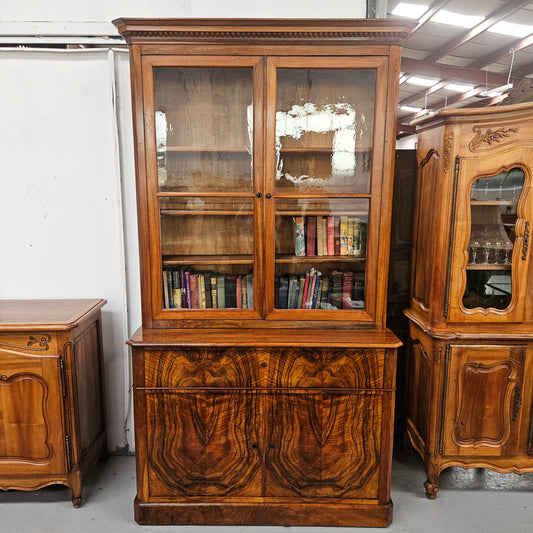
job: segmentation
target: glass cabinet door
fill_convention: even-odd
[[[381,118],[375,116],[378,71],[375,63],[365,68],[354,68],[345,62],[327,58],[320,64],[306,65],[304,60],[289,63],[279,59],[269,73],[276,76],[275,106],[275,128],[272,173],[274,197],[274,257],[273,310],[315,310],[305,316],[328,319],[343,311],[358,311],[361,316],[372,312],[374,295],[369,294],[367,279],[375,257],[370,257],[368,242],[372,235],[370,215],[372,209],[379,210],[375,202],[381,183],[373,166],[380,157],[374,149],[374,137],[377,121]]]
[[[502,310],[508,308],[512,300],[512,263],[514,259],[515,227],[517,219],[517,205],[524,183],[524,170],[516,166],[508,171],[501,172],[493,176],[477,178],[473,183],[470,195],[471,226],[468,250],[469,256],[466,271],[467,280],[462,305],[468,310],[478,307]]]
[[[529,158],[523,148],[516,148],[505,152],[505,159],[499,154],[487,154],[482,157],[459,159],[458,169],[457,202],[455,217],[455,227],[452,237],[454,241],[449,285],[450,297],[450,307],[448,319],[453,322],[505,321],[518,322],[523,319],[528,280],[527,275],[529,264],[529,222],[531,213],[529,194],[531,177]]]
[[[260,61],[256,58],[234,59],[188,59],[194,65],[168,65],[163,58],[154,58],[151,63],[153,86],[144,89],[154,97],[144,99],[149,102],[145,112],[153,117],[153,123],[149,121],[147,145],[152,137],[154,144],[153,165],[147,171],[157,195],[149,205],[156,205],[159,231],[160,253],[152,262],[152,280],[161,279],[161,298],[154,305],[160,309],[207,311],[212,310],[234,312],[254,309],[254,293],[255,233],[257,225],[254,174],[254,66]]]

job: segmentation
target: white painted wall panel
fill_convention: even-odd
[[[124,375],[128,373],[124,343],[127,332],[125,266],[120,179],[115,114],[113,103],[113,71],[107,51],[74,53],[68,52],[2,51],[0,55],[0,98],[3,103],[0,133],[0,267],[0,297],[5,298],[105,298],[109,302],[103,309],[105,363],[109,440],[111,450],[125,445],[123,426],[127,410],[124,392]]]

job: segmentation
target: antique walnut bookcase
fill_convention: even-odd
[[[133,352],[137,473],[136,520],[141,523],[355,525],[384,526],[391,522],[390,482],[397,338],[385,328],[385,315],[395,115],[401,44],[409,32],[409,25],[388,20],[155,20],[121,19],[114,22],[130,46],[135,128],[143,324],[129,341]]]
[[[415,214],[410,308],[406,312],[410,322],[410,342],[407,365],[407,432],[413,445],[423,457],[427,473],[426,491],[429,498],[436,498],[439,472],[450,466],[489,468],[501,472],[533,472],[533,327],[533,275],[529,249],[533,204],[531,193],[533,166],[533,103],[486,109],[447,110],[418,124],[418,177]]]

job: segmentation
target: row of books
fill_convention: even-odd
[[[275,308],[283,309],[364,309],[364,273],[334,271],[329,275],[324,276],[314,268],[304,275],[283,275],[275,279]]]
[[[189,269],[163,269],[163,300],[164,308],[198,309],[253,308],[253,274],[239,275],[220,274],[209,272],[194,272]]]
[[[294,235],[295,255],[300,256],[365,256],[367,224],[359,218],[348,216],[295,216],[294,221]]]

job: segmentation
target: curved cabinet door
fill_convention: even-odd
[[[518,440],[524,414],[522,406],[527,403],[523,397],[524,389],[524,370],[526,354],[526,346],[452,346],[446,369],[448,386],[444,389],[444,406],[441,451],[445,456],[474,456],[507,457],[515,455],[518,450]]]
[[[460,158],[457,166],[455,220],[452,233],[448,291],[448,321],[457,323],[488,322],[499,323],[527,321],[526,315],[529,273],[531,269],[530,252],[530,236],[532,219],[531,194],[533,159],[531,155],[533,147],[522,146],[517,148],[505,148],[482,157]]]
[[[0,349],[0,487],[3,477],[16,476],[20,479],[21,474],[34,475],[56,473],[62,473],[66,470],[65,435],[62,417],[62,403],[59,356],[19,352],[10,348]]]

